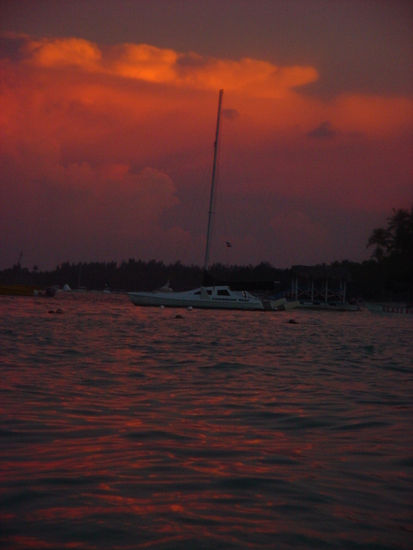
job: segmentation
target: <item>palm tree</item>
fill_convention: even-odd
[[[413,205],[410,210],[400,209],[393,209],[393,214],[387,218],[387,228],[378,228],[374,229],[367,243],[367,247],[376,245],[372,256],[380,261],[393,256],[405,256],[408,262],[413,256]]]

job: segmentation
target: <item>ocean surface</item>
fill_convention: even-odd
[[[125,295],[60,293],[54,298],[0,297],[0,547],[6,549],[100,549],[215,550],[308,549],[413,549],[413,316],[389,314],[292,311],[288,312],[230,312],[133,307]]]

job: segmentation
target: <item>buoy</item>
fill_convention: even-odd
[[[179,314],[178,313],[175,317],[175,319],[183,319],[183,316]]]

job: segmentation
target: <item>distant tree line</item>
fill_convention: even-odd
[[[0,283],[7,284],[19,284],[36,285],[43,287],[54,285],[62,286],[67,284],[72,288],[102,289],[109,288],[115,290],[152,290],[162,286],[169,281],[171,287],[177,290],[192,288],[202,284],[203,276],[203,270],[197,265],[183,265],[180,261],[166,265],[163,261],[151,260],[147,262],[131,258],[118,264],[114,261],[108,262],[86,262],[77,263],[65,262],[59,265],[54,270],[46,271],[40,271],[35,267],[31,270],[22,267],[18,264],[9,269],[0,271]],[[256,266],[228,266],[217,264],[211,266],[210,272],[216,280],[250,281],[277,280],[287,284],[289,270],[277,269],[264,262]]]
[[[114,262],[64,262],[51,271],[41,271],[35,266],[31,270],[24,268],[18,263],[11,268],[0,271],[0,284],[19,284],[36,285],[43,288],[54,285],[62,286],[67,284],[72,288],[127,290],[152,290],[160,287],[169,281],[171,287],[177,290],[192,288],[200,285],[203,279],[202,269],[195,265],[183,265],[180,261],[166,265],[163,261],[152,260],[147,262],[130,258],[120,263]],[[347,280],[349,297],[369,299],[413,301],[413,206],[410,210],[396,209],[387,220],[387,227],[374,229],[366,245],[373,248],[372,258],[361,263],[348,261],[336,262],[320,266],[331,277],[338,273]],[[279,291],[288,291],[293,273],[293,269],[279,269],[266,262],[247,266],[215,264],[211,266],[210,273],[216,280],[242,282],[279,281]]]

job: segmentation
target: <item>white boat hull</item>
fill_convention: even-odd
[[[159,291],[149,292],[131,292],[127,294],[134,305],[141,306],[188,307],[205,309],[246,310],[265,310],[262,301],[249,293],[244,291],[232,291],[227,287],[210,287],[181,292],[163,292]],[[226,291],[227,295],[221,295],[225,293]]]

